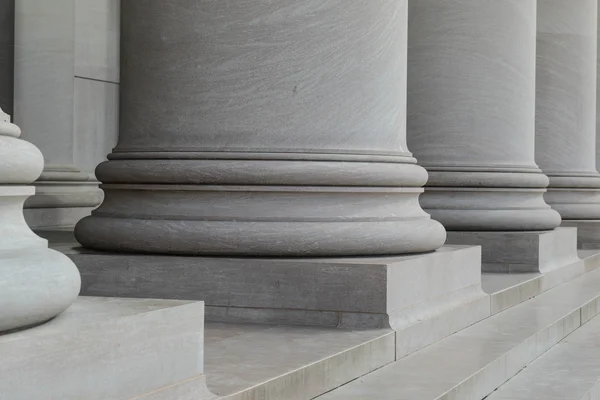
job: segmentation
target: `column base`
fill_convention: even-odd
[[[89,174],[71,166],[47,166],[41,176],[34,184],[36,188],[36,194],[25,201],[24,214],[29,226],[33,229],[73,228],[78,221],[87,216],[103,201],[104,193],[98,188],[99,183],[91,178]]]
[[[551,231],[533,232],[473,232],[449,231],[447,243],[459,245],[482,245],[482,272],[516,273],[531,272],[545,273],[579,261],[577,253],[577,230],[572,228],[560,228]]]
[[[213,258],[102,253],[63,246],[55,247],[67,255],[78,265],[83,277],[83,294],[97,296],[142,297],[177,299],[206,299],[206,314],[209,321],[323,326],[356,329],[377,328],[393,328],[403,337],[398,352],[405,355],[470,325],[489,315],[490,299],[481,289],[480,248],[448,245],[430,254],[396,257],[366,257],[319,259],[313,258],[289,259]]]
[[[14,400],[39,400],[46,399],[77,400],[135,399],[154,400],[192,399],[199,400],[215,398],[205,386],[202,363],[203,353],[203,304],[199,302],[170,301],[141,299],[79,298],[67,311],[49,323],[27,330],[0,336],[0,392],[3,398]],[[184,390],[195,397],[170,396]]]
[[[73,207],[69,208],[36,208],[24,209],[23,213],[28,226],[32,229],[71,229],[82,219],[90,215],[95,207]]]
[[[600,220],[563,220],[562,225],[560,226],[569,227],[576,227],[578,234],[578,248],[584,250],[593,250],[600,249]]]

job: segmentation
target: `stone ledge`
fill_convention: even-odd
[[[482,272],[513,273],[538,272],[543,273],[577,262],[577,230],[571,227],[562,227],[550,231],[528,232],[486,232],[448,231],[447,243],[457,245],[482,245]]]
[[[51,321],[31,329],[0,335],[0,397],[12,400],[45,400],[49,399],[82,400],[129,399],[203,374],[203,302],[80,297],[68,310]],[[201,384],[194,387],[197,396],[194,400],[204,400],[199,394],[209,393]]]

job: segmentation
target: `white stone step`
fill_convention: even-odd
[[[359,399],[396,400],[431,400],[435,399],[480,400],[492,392],[545,352],[597,314],[600,307],[600,270],[595,270],[545,292],[534,298],[491,317],[451,336],[322,396],[319,400],[355,400]]]
[[[554,347],[544,354],[489,396],[486,400],[591,400],[600,399],[600,317],[597,316],[570,335]]]
[[[80,297],[69,309],[51,321],[33,328],[11,333],[0,334],[0,400],[206,400],[216,398],[206,387],[202,361],[203,351],[204,304],[200,302],[161,300]],[[187,396],[181,395],[185,389]]]

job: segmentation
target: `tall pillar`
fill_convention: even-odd
[[[46,161],[43,173],[36,183],[36,194],[26,202],[26,219],[33,228],[72,226],[102,201],[102,193],[92,174],[83,171],[74,164],[77,144],[77,133],[74,129],[74,33],[75,27],[74,0],[17,0],[15,11],[15,56],[14,113],[16,123],[22,127],[24,138],[35,144],[42,152]]]
[[[515,252],[507,247],[510,243],[531,241],[519,239],[522,232],[552,230],[560,224],[560,215],[545,203],[544,196],[548,180],[534,161],[536,10],[536,0],[498,0],[492,1],[470,0],[409,0],[408,91],[408,144],[421,164],[429,171],[430,178],[421,201],[422,207],[447,228],[450,243],[483,244],[484,263],[492,270],[512,271],[522,260],[506,260]],[[539,257],[539,248],[528,249],[532,257]],[[515,254],[516,257],[529,258],[527,254]]]
[[[99,209],[76,226],[76,238],[85,246],[96,249],[176,254],[254,255],[273,256],[318,256],[416,253],[434,250],[444,244],[445,230],[419,207],[418,197],[428,176],[408,151],[405,138],[406,74],[406,0],[383,0],[372,2],[353,0],[283,0],[271,2],[220,0],[139,0],[122,2],[121,118],[119,143],[107,161],[97,168],[96,175],[104,183],[105,201]]]
[[[0,225],[2,233],[0,239],[0,332],[21,328],[41,323],[54,317],[67,308],[77,297],[80,287],[79,273],[73,263],[61,253],[48,249],[47,241],[35,235],[28,227],[23,216],[22,209],[25,199],[34,193],[34,186],[26,186],[35,180],[43,170],[43,157],[37,148],[31,144],[19,139],[20,129],[10,122],[10,118],[0,110]]]
[[[565,225],[580,227],[580,246],[588,235],[587,231],[594,225],[600,237],[600,175],[596,169],[596,89],[598,6],[598,0],[581,0],[576,2],[565,0],[539,0],[538,4],[537,33],[536,161],[551,180],[545,200],[561,214]]]

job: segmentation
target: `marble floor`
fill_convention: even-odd
[[[487,398],[487,400],[530,400],[534,399],[547,400],[591,400],[600,398],[600,317],[597,316],[563,340],[528,366]]]
[[[596,270],[545,292],[530,300],[502,312],[400,360],[352,382],[320,397],[319,400],[350,400],[367,399],[390,400],[477,399],[487,396],[538,357],[551,348],[598,313],[600,301],[600,270]]]

